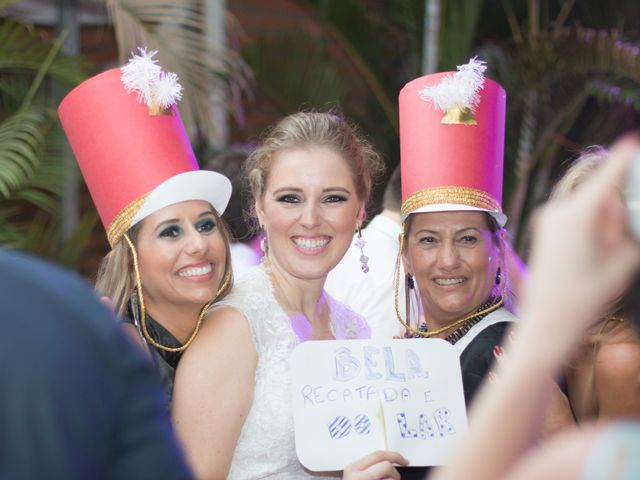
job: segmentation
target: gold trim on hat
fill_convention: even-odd
[[[401,215],[409,214],[427,205],[444,204],[458,204],[477,208],[493,212],[501,213],[502,211],[500,204],[497,200],[485,191],[467,187],[453,186],[444,186],[423,189],[410,195],[403,203],[401,209]]]
[[[107,236],[110,246],[113,248],[120,239],[128,230],[131,226],[132,221],[149,194],[147,193],[136,199],[125,207],[113,220],[109,225],[107,229]]]

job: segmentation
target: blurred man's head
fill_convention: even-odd
[[[383,197],[382,205],[383,209],[399,213],[401,209],[402,194],[401,189],[401,185],[400,164],[398,164],[393,171],[386,185]]]

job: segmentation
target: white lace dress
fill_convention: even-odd
[[[250,270],[244,278],[233,287],[232,293],[215,306],[231,306],[242,312],[248,321],[258,356],[253,403],[240,434],[227,479],[256,479],[271,478],[284,480],[336,476],[336,474],[310,472],[304,469],[297,459],[295,450],[292,405],[290,389],[291,380],[289,363],[292,351],[300,343],[291,326],[289,318],[275,299],[270,279],[263,267],[259,266]],[[364,319],[345,305],[327,295],[330,312],[331,329],[336,339],[370,338],[370,329]]]

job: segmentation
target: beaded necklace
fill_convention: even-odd
[[[490,313],[498,309],[503,305],[503,301],[502,297],[492,297],[475,311],[475,313],[468,317],[463,318],[461,323],[456,322],[437,330],[428,332],[426,322],[422,322],[419,326],[417,331],[414,331],[414,338],[430,337],[459,325],[457,329],[443,339],[453,345],[463,337],[474,325],[478,323]]]

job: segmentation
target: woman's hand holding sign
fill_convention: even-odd
[[[396,452],[388,451],[377,451],[353,463],[346,468],[343,473],[343,480],[374,480],[389,479],[400,480],[400,476],[394,465],[407,466],[408,462],[402,455]]]

